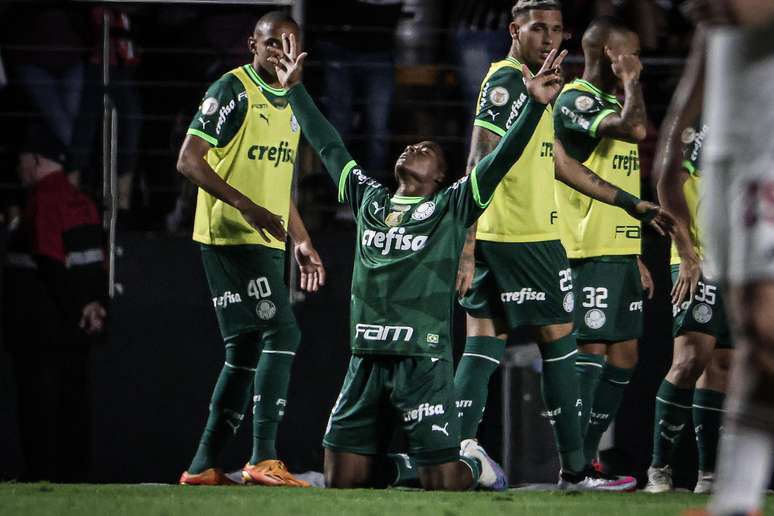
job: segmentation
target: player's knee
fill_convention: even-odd
[[[571,333],[573,329],[572,323],[565,323],[561,324],[556,324],[538,327],[535,330],[535,339],[540,343],[546,344],[554,342],[565,337]]]
[[[748,359],[751,366],[768,375],[774,375],[774,320],[766,310],[756,307],[740,316],[739,324],[746,341],[745,344],[748,348]]]
[[[255,370],[259,358],[258,347],[259,338],[257,334],[251,333],[236,336],[231,338],[226,341],[226,360],[225,358],[226,367],[231,369],[235,372],[241,371],[252,372]]]
[[[696,353],[686,353],[677,358],[673,363],[668,376],[679,386],[693,386],[702,374],[708,362],[708,358]]]
[[[266,349],[274,351],[281,351],[295,353],[299,348],[301,340],[301,332],[296,324],[285,324],[267,332],[264,336],[267,342]]]

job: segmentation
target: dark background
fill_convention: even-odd
[[[225,6],[148,6],[128,4],[141,60],[130,81],[141,99],[141,129],[131,209],[121,214],[118,243],[122,251],[116,276],[122,291],[113,302],[107,341],[94,349],[93,481],[102,482],[174,482],[189,462],[206,419],[208,401],[223,360],[223,350],[199,258],[186,223],[170,230],[165,221],[181,194],[182,182],[174,170],[176,153],[186,127],[208,84],[231,67],[249,61],[244,42],[264,8]],[[347,324],[354,230],[349,222],[336,218],[334,189],[308,150],[300,158],[299,205],[329,274],[326,288],[295,305],[304,340],[295,361],[286,414],[279,436],[280,454],[294,472],[322,468],[321,436],[345,372],[349,354]],[[467,10],[471,2],[438,2],[408,1],[415,15],[404,15],[394,44],[395,90],[389,114],[388,163],[405,144],[431,137],[443,145],[449,162],[461,174],[464,166],[473,102],[463,85],[464,68],[458,54],[460,27],[475,25],[475,33],[487,33],[497,50],[490,59],[499,59],[508,48],[508,34],[496,15],[473,23]],[[658,287],[654,300],[645,302],[645,327],[637,373],[625,396],[615,427],[615,447],[604,454],[613,469],[643,477],[650,458],[655,393],[671,359],[671,312],[667,260],[668,242],[646,231],[644,253]],[[61,47],[50,37],[29,38],[24,28],[44,2],[0,2],[0,50],[10,82],[0,93],[0,199],[5,206],[21,199],[14,172],[16,156],[26,125],[40,115],[31,109],[13,72],[28,45],[39,43],[41,52],[91,55],[98,42],[92,28],[84,25],[82,47]],[[659,123],[678,75],[689,38],[686,26],[674,9],[665,13],[666,24],[655,47],[645,49],[645,89],[653,131],[642,149],[643,189],[649,197],[648,163]],[[10,366],[7,353],[0,352],[0,478],[13,479],[20,470]],[[322,62],[315,59],[315,42],[340,29],[335,17],[313,15],[321,3],[313,0],[305,27],[310,57],[305,82],[324,106],[332,92],[325,89]],[[513,423],[522,438],[516,449],[542,457],[551,457],[550,427],[535,411]],[[489,405],[479,437],[496,458],[501,448],[500,372],[492,376]],[[567,43],[578,63],[578,36],[592,15],[589,2],[565,2],[565,20],[570,31]],[[677,485],[690,486],[696,471],[693,437],[685,434],[675,479]],[[359,121],[368,109],[369,98],[356,94],[352,148],[356,157],[366,151],[364,143],[371,137]],[[83,188],[100,200],[99,135],[90,144],[94,157],[83,171]],[[250,445],[250,424],[244,424],[223,463],[234,470],[244,464]],[[460,310],[455,315],[457,359],[464,344],[464,322]],[[350,40],[383,34],[386,29],[354,27]],[[507,11],[512,2],[477,2],[496,14]],[[75,15],[87,16],[88,5],[59,2]],[[527,371],[522,373],[524,382],[534,386]],[[513,391],[515,402],[524,394]]]

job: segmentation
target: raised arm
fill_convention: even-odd
[[[282,38],[283,49],[268,48],[274,55],[268,59],[275,65],[278,78],[282,86],[288,89],[288,100],[307,140],[320,157],[327,170],[337,187],[341,186],[340,181],[345,170],[353,161],[339,134],[319,110],[301,82],[302,66],[307,53],[298,53],[294,34],[289,35],[283,33]]]
[[[621,55],[617,56],[611,56],[613,73],[622,80],[624,91],[624,104],[620,115],[616,113],[611,113],[603,118],[597,129],[597,134],[602,137],[608,137],[633,143],[638,143],[646,139],[647,133],[647,117],[644,98],[639,78],[642,69],[642,65],[637,55]]]
[[[530,97],[516,123],[510,127],[493,151],[480,160],[471,173],[474,194],[479,205],[488,205],[500,181],[519,158],[532,136],[548,104],[554,99],[561,89],[561,63],[568,52],[564,51],[559,55],[554,49],[548,56],[539,72],[533,76],[527,67],[523,66],[522,71],[529,96]]]

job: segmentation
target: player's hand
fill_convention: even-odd
[[[646,266],[638,256],[637,262],[640,275],[642,287],[647,296],[647,299],[652,299],[655,291],[655,286],[651,274]]]
[[[686,299],[693,300],[701,274],[700,262],[697,256],[681,258],[681,262],[679,266],[678,276],[673,286],[671,293],[672,304],[676,306],[681,306]]]
[[[104,322],[107,314],[105,308],[97,300],[84,306],[79,323],[79,327],[85,331],[89,335],[96,335],[102,332],[104,326]]]
[[[475,265],[474,252],[464,249],[460,258],[456,282],[456,288],[459,298],[464,297],[470,288],[472,284],[475,272]]]
[[[245,208],[240,209],[242,216],[252,227],[256,229],[261,236],[266,242],[271,242],[265,233],[267,232],[278,240],[283,241],[286,239],[286,231],[285,231],[282,217],[272,213],[266,209],[251,202],[249,202]]]
[[[641,200],[635,207],[634,212],[629,214],[635,218],[648,224],[657,231],[660,235],[665,236],[673,232],[676,222],[673,216],[661,207],[651,202]]]
[[[622,80],[624,83],[639,79],[643,67],[641,61],[637,55],[630,54],[612,55],[608,49],[608,56],[612,63],[612,70],[615,76]]]
[[[561,90],[563,82],[561,71],[561,64],[567,54],[566,49],[559,54],[556,50],[552,50],[547,57],[538,73],[533,76],[526,65],[522,66],[522,71],[526,87],[529,94],[533,99],[542,104],[549,104],[558,95]]]
[[[294,248],[294,255],[300,270],[300,286],[301,290],[312,293],[318,291],[320,287],[325,284],[326,272],[319,255],[310,242],[305,242],[297,243]]]
[[[279,81],[283,88],[289,88],[301,82],[303,60],[309,55],[305,52],[298,54],[295,35],[282,33],[282,50],[269,47],[268,51],[272,54],[267,60],[273,64]]]

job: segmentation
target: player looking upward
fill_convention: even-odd
[[[202,259],[225,347],[225,363],[213,392],[207,424],[190,467],[182,475],[179,483],[217,485],[231,482],[217,466],[219,454],[239,428],[253,391],[253,454],[242,472],[245,482],[267,485],[308,486],[306,482],[295,479],[278,459],[275,444],[277,429],[285,410],[291,366],[301,339],[284,282],[285,222],[294,244],[294,254],[301,267],[301,286],[313,292],[324,283],[324,270],[296,209],[289,197],[300,130],[283,90],[278,84],[273,65],[267,62],[269,49],[280,45],[281,33],[298,33],[298,25],[287,15],[276,10],[260,18],[248,42],[253,62],[226,73],[209,88],[179,153],[178,170],[199,187],[193,238],[201,244]]]
[[[394,170],[399,185],[395,194],[366,175],[352,158],[333,127],[323,117],[299,81],[300,64],[306,54],[297,55],[292,33],[276,56],[277,72],[307,138],[319,155],[339,191],[339,201],[351,204],[357,223],[356,256],[352,280],[351,322],[352,356],[342,390],[333,409],[323,443],[325,447],[325,475],[327,486],[345,488],[383,485],[396,477],[394,466],[389,474],[382,458],[396,419],[408,437],[409,453],[415,458],[421,483],[426,489],[465,490],[477,484],[497,490],[508,487],[502,471],[477,447],[472,446],[460,453],[459,420],[456,413],[452,369],[452,318],[455,276],[466,230],[489,203],[497,185],[522,152],[551,101],[559,91],[561,55],[555,49],[546,53],[543,66],[534,77],[525,68],[523,113],[490,155],[481,160],[470,175],[447,187],[447,166],[440,146],[427,140],[407,147],[396,162]]]
[[[599,440],[615,417],[626,386],[630,382],[638,357],[638,339],[642,332],[643,286],[652,294],[653,288],[649,273],[639,259],[641,252],[641,227],[639,221],[613,207],[590,198],[562,183],[556,189],[560,232],[572,269],[574,287],[579,296],[575,310],[574,325],[579,351],[576,361],[580,396],[582,401],[581,430],[584,436],[584,454],[588,468],[597,458]],[[592,21],[582,37],[584,60],[583,76],[566,85],[554,105],[555,154],[574,160],[616,186],[635,196],[640,195],[640,175],[638,145],[646,136],[646,112],[639,78],[642,67],[638,56],[640,48],[638,35],[614,18],[601,17]],[[624,91],[624,104],[620,104],[614,93]],[[634,487],[635,479],[628,478],[627,487]]]
[[[525,150],[498,187],[490,205],[468,234],[461,261],[457,287],[467,314],[465,350],[456,372],[455,387],[461,420],[463,446],[474,440],[485,408],[489,378],[501,360],[509,331],[522,326],[528,327],[539,346],[543,360],[543,398],[552,421],[562,469],[560,485],[567,488],[621,489],[619,479],[587,478],[578,410],[578,383],[574,368],[577,351],[575,338],[572,334],[574,301],[571,271],[556,225],[557,211],[554,194],[556,178],[597,200],[618,205],[637,218],[652,217],[656,226],[668,222],[669,217],[653,204],[642,201],[611,185],[564,155],[555,155],[552,109],[549,105],[531,136]],[[559,48],[564,32],[560,2],[553,0],[520,0],[512,7],[513,20],[508,29],[513,43],[506,59],[493,63],[482,83],[467,167],[468,172],[498,145],[508,128],[520,121],[527,96],[523,83],[522,66],[536,70],[548,53]]]

